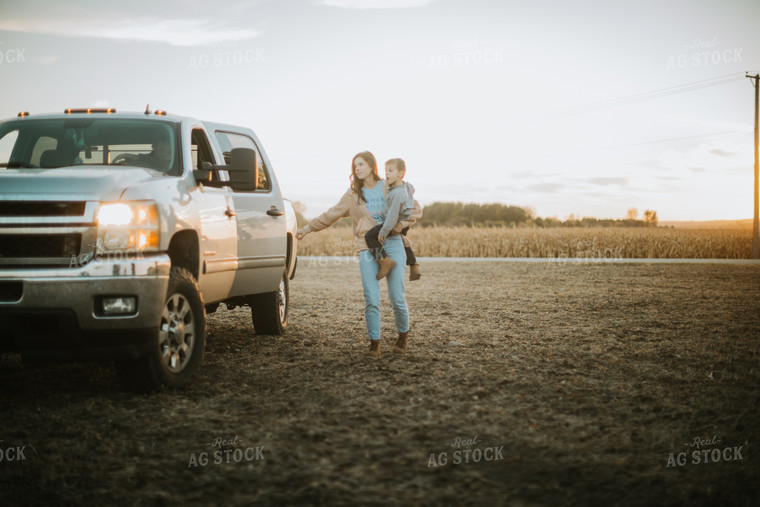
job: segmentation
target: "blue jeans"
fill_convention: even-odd
[[[392,306],[397,330],[401,333],[409,331],[409,317],[405,294],[404,278],[406,259],[406,255],[401,237],[397,235],[387,238],[384,248],[388,256],[396,261],[396,265],[387,276],[388,291]],[[380,282],[376,278],[379,268],[378,262],[369,250],[361,250],[359,254],[359,263],[365,299],[365,319],[370,340],[380,340]]]

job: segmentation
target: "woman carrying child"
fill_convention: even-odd
[[[306,234],[326,229],[342,218],[348,216],[352,218],[355,243],[359,252],[359,264],[365,300],[365,319],[370,341],[370,349],[363,355],[377,359],[380,355],[380,283],[377,277],[380,266],[366,244],[365,235],[371,228],[383,223],[386,203],[375,157],[371,152],[366,151],[356,154],[352,160],[350,187],[341,198],[338,203],[314,219],[298,231],[297,239],[301,240]],[[388,291],[393,310],[396,327],[399,334],[396,342],[393,346],[393,352],[403,354],[407,352],[409,328],[409,316],[405,296],[404,275],[406,256],[401,235],[388,236],[384,246],[385,253],[396,263],[387,276]],[[415,210],[409,222],[401,222],[402,226],[408,226],[421,216],[421,209],[415,201]]]
[[[383,248],[386,238],[391,235],[402,234],[406,253],[406,264],[410,266],[410,281],[421,279],[421,271],[409,241],[405,237],[409,227],[404,227],[403,223],[408,223],[414,212],[414,187],[409,183],[403,180],[406,170],[405,162],[399,158],[389,159],[385,164],[386,178],[384,182],[384,192],[386,199],[386,209],[384,222],[370,229],[365,236],[366,243],[380,265],[380,269],[377,275],[378,280],[384,278],[395,265],[395,261],[387,256]]]

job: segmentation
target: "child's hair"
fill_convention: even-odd
[[[405,173],[406,169],[405,163],[403,159],[399,158],[394,158],[387,161],[386,161],[385,165],[391,164],[395,165],[395,166],[399,172],[404,173]]]

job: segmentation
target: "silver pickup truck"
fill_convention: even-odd
[[[25,113],[0,123],[0,353],[20,353],[23,360],[113,360],[125,387],[145,391],[161,386],[177,387],[187,384],[201,361],[205,343],[205,316],[223,303],[230,307],[249,305],[257,334],[282,334],[288,324],[289,281],[296,272],[296,218],[291,204],[283,199],[270,162],[255,134],[250,129],[171,115],[164,112],[118,113],[112,109],[69,109],[60,114],[32,115]]]

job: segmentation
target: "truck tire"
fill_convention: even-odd
[[[148,355],[132,360],[120,361],[116,363],[117,370],[126,389],[142,392],[148,392],[163,386],[177,388],[187,385],[201,362],[205,345],[205,310],[199,286],[190,272],[184,268],[172,267],[164,306],[160,319],[155,346]]]
[[[267,335],[282,335],[285,331],[287,327],[289,308],[289,281],[286,273],[283,273],[279,286],[278,291],[274,292],[259,294],[252,296],[251,307],[252,321],[256,334]]]

